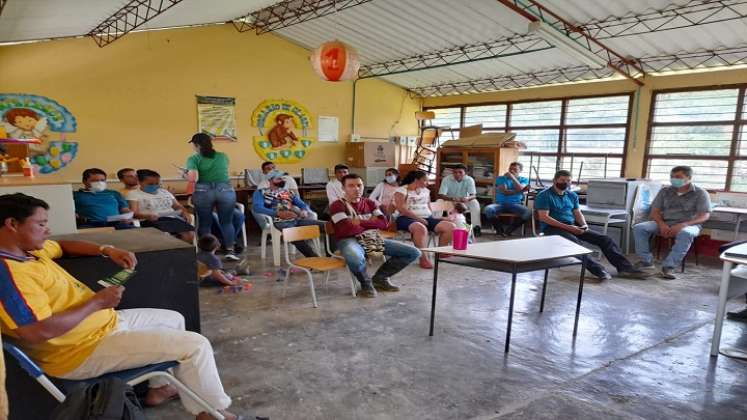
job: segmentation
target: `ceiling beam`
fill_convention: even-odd
[[[108,45],[144,24],[184,0],[131,0],[125,5],[94,28],[87,35],[93,38],[100,48]]]
[[[747,0],[692,0],[684,5],[671,4],[661,10],[653,10],[640,14],[631,14],[619,17],[614,16],[599,20],[593,20],[579,26],[593,37],[601,40],[677,29],[747,18]],[[512,56],[518,53],[531,53],[555,47],[535,34],[518,34],[486,42],[465,45],[361,66],[359,78],[368,78],[436,68],[452,65]]]
[[[583,48],[606,61],[608,66],[625,77],[637,84],[642,85],[641,81],[636,77],[645,75],[644,70],[633,60],[623,56],[589,34],[583,29],[571,23],[551,10],[534,0],[496,0],[500,3],[513,10],[531,22],[539,21],[551,26],[560,31]],[[569,35],[576,35],[575,39]]]
[[[572,82],[588,81],[608,78],[614,76],[616,72],[610,68],[593,69],[587,66],[578,66],[569,68],[555,68],[532,73],[526,73],[479,79],[446,83],[435,85],[410,88],[409,91],[420,97],[429,97],[487,92]],[[640,66],[650,74],[657,74],[673,71],[689,70],[740,65],[747,65],[747,44],[734,48],[723,48],[644,57],[640,61]]]
[[[329,15],[370,1],[372,0],[285,0],[275,4],[256,11],[251,12],[232,21],[235,28],[240,32],[255,30],[257,34],[263,34]]]

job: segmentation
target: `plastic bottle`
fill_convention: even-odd
[[[28,177],[33,178],[34,176],[33,167],[31,163],[30,158],[26,157],[25,159],[21,161],[21,165],[24,177]]]

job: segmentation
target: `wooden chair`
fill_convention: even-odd
[[[203,263],[198,261],[197,264],[198,277],[201,281],[202,280],[212,275],[212,271],[207,265]]]
[[[318,241],[320,237],[320,233],[319,226],[313,225],[287,228],[283,229],[282,234],[285,258],[288,265],[289,266],[284,279],[283,290],[283,297],[285,297],[290,273],[293,268],[303,271],[308,277],[312,297],[313,307],[318,308],[313,277],[313,272],[321,272],[325,273],[325,286],[328,281],[330,272],[339,269],[344,269],[347,267],[343,259],[331,257],[304,257],[291,261],[289,249],[292,244],[289,243],[296,241],[309,240]]]
[[[500,213],[496,216],[500,219],[501,218],[508,218],[512,221],[517,218],[520,218],[520,216],[516,214],[512,213]],[[522,237],[526,236],[526,227],[527,223],[523,223],[522,226]]]
[[[687,259],[687,256],[693,253],[695,258],[695,263],[697,267],[699,264],[698,239],[701,237],[697,235],[694,239],[686,255],[682,260],[681,265],[681,272],[684,273],[685,271],[685,263]],[[667,247],[671,249],[674,243],[674,238],[664,238],[657,234],[658,235],[653,235],[653,239],[654,245],[656,249],[656,259],[660,260],[661,251],[663,242],[666,241],[667,243]]]

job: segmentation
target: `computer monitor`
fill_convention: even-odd
[[[326,184],[329,180],[328,169],[324,168],[302,168],[302,185],[321,184]]]
[[[246,186],[259,186],[265,179],[263,172],[259,169],[244,169],[244,180]]]

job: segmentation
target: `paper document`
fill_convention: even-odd
[[[134,213],[132,212],[127,212],[129,213],[117,214],[119,215],[108,216],[106,221],[109,222],[129,221],[133,219]]]
[[[182,218],[182,212],[177,210],[172,210],[174,211],[164,212],[159,214],[159,217],[176,218]]]

